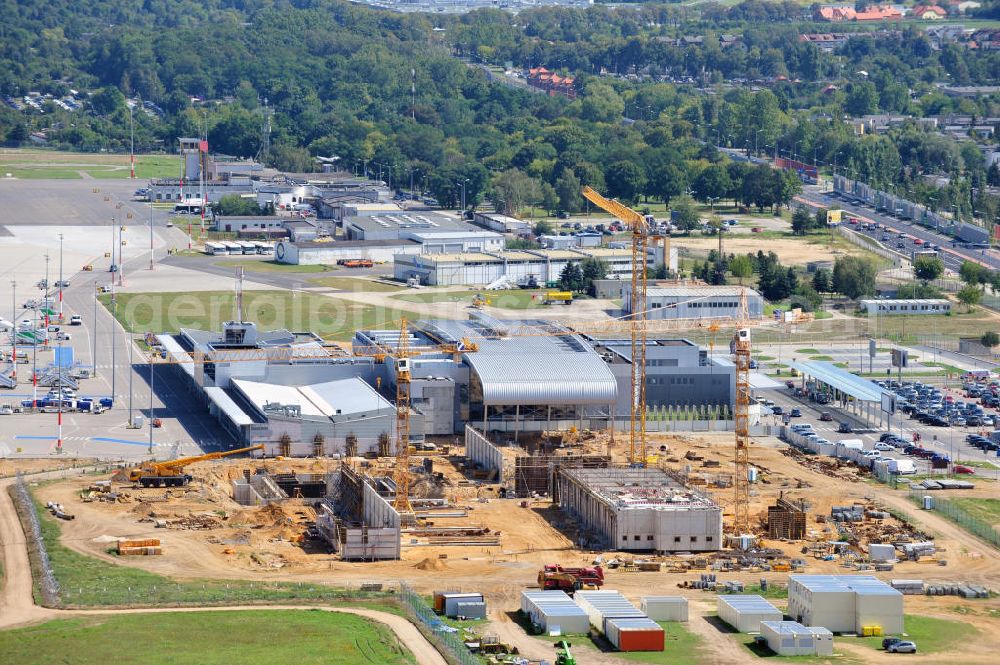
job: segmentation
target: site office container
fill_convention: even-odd
[[[651,619],[655,621],[671,621],[684,622],[688,621],[688,599],[681,596],[648,596],[641,599],[641,610]]]
[[[530,619],[532,623],[541,627],[543,631],[549,632],[558,627],[562,635],[573,634],[585,634],[589,632],[590,626],[589,618],[586,612],[580,607],[564,592],[557,590],[541,591],[522,591],[521,600],[521,610]]]
[[[647,618],[608,618],[605,623],[605,634],[610,643],[619,651],[663,651],[665,640],[664,630],[655,622]]]
[[[482,593],[448,593],[443,595],[443,612],[445,616],[456,616],[458,612],[458,605],[461,603],[484,603]]]
[[[741,632],[759,632],[761,621],[781,621],[784,614],[759,595],[719,595],[718,600],[718,614],[721,619]]]
[[[599,631],[603,632],[605,628],[605,620],[611,618],[646,618],[645,614],[633,605],[623,596],[619,592],[612,590],[601,590],[599,591],[577,591],[574,598],[575,602],[587,613],[590,623]]]

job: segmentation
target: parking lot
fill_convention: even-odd
[[[773,404],[782,413],[763,417],[764,424],[780,425],[787,420],[788,425],[808,425],[812,432],[833,443],[845,439],[861,439],[865,451],[875,451],[882,457],[913,460],[921,474],[929,472],[933,465],[933,455],[951,462],[972,462],[980,468],[968,467],[981,474],[985,472],[995,478],[1000,470],[1000,459],[997,448],[1000,442],[990,437],[1000,418],[1000,409],[980,403],[983,395],[975,397],[959,382],[936,386],[904,379],[903,385],[885,382],[889,389],[908,396],[912,390],[917,399],[910,403],[903,397],[897,397],[898,410],[887,423],[884,417],[869,422],[834,403],[820,404],[787,388],[754,391],[758,396]],[[986,403],[993,404],[994,391],[1000,392],[1000,386],[991,390]],[[940,420],[921,418],[921,414],[940,416]],[[911,409],[918,404],[924,404],[923,408]],[[796,409],[799,415],[790,416]]]

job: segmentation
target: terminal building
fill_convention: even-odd
[[[724,406],[732,408],[735,402],[736,386],[735,366],[728,358],[708,356],[708,352],[687,339],[648,339],[646,350],[646,401],[649,406]],[[618,399],[616,410],[618,414],[628,414],[630,410],[631,354],[631,339],[587,338],[608,364],[618,383]]]
[[[619,551],[660,552],[699,552],[720,550],[722,545],[722,509],[707,496],[686,487],[661,469],[621,468],[589,469],[560,469],[558,478],[560,506],[580,520],[584,528],[598,534],[604,546]]]

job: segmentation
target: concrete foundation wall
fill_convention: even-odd
[[[472,461],[482,466],[484,470],[490,471],[495,470],[497,478],[503,478],[503,456],[501,451],[476,429],[467,425],[465,429],[465,435],[466,457]]]

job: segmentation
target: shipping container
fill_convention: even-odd
[[[663,628],[649,618],[610,618],[606,620],[605,634],[609,642],[619,651],[625,652],[636,651],[663,651],[665,638]]]
[[[486,619],[487,615],[486,606],[486,602],[461,602],[457,604],[455,617],[463,617],[467,619]]]
[[[444,611],[444,596],[450,594],[456,594],[461,592],[455,591],[435,591],[432,596],[433,600],[433,608],[435,612],[439,614]]]
[[[521,609],[528,619],[543,632],[550,634],[556,632],[563,635],[582,634],[588,634],[590,627],[589,617],[586,612],[565,593],[558,590],[541,591],[537,590],[522,591],[521,598]]]
[[[449,617],[453,617],[457,615],[457,611],[459,603],[464,603],[483,602],[483,597],[481,593],[448,593],[443,595],[443,614]]]
[[[669,621],[684,622],[688,621],[688,599],[680,596],[649,596],[641,598],[641,610],[653,621]]]
[[[576,591],[574,601],[586,612],[592,626],[602,633],[605,629],[605,620],[611,618],[644,618],[646,615],[632,604],[618,592],[613,590],[601,590],[597,591]]]

